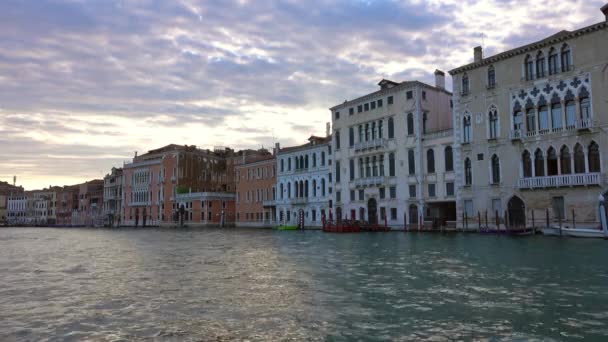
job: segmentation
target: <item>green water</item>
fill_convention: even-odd
[[[328,234],[316,231],[296,232],[246,230],[132,230],[53,229],[0,229],[0,340],[94,340],[105,341],[134,340],[176,341],[189,340],[395,340],[606,340],[608,335],[608,241],[535,237],[517,238],[499,236],[386,233],[352,234]]]

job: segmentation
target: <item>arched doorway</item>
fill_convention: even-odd
[[[508,203],[508,220],[510,228],[525,228],[526,221],[525,212],[525,205],[523,201],[518,196],[513,196]]]
[[[374,198],[370,198],[368,201],[368,223],[373,225],[378,223],[377,216],[377,202]]]
[[[417,205],[413,204],[412,203],[409,207],[408,212],[409,224],[417,224],[418,220],[418,210]]]

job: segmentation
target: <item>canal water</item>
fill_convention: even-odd
[[[9,228],[0,230],[0,341],[135,341],[322,340],[342,341],[359,340],[604,340],[608,339],[608,241],[534,237],[514,238],[500,236],[382,233],[333,235],[316,231],[208,230],[122,230]]]

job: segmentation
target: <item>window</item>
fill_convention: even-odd
[[[545,58],[543,53],[542,51],[538,53],[536,59],[536,74],[538,78],[541,78],[545,76]]]
[[[574,101],[570,100],[566,102],[566,126],[569,130],[570,129],[574,128],[576,123],[576,109]]]
[[[560,154],[560,160],[561,174],[571,174],[571,158],[569,150],[569,148],[565,145],[561,147]]]
[[[391,208],[390,210],[391,214],[391,218],[389,219],[393,220],[397,220],[397,209],[395,208]]]
[[[488,72],[487,76],[488,78],[487,80],[488,84],[488,88],[492,89],[493,88],[495,87],[496,83],[495,70],[493,66],[492,65],[488,68]]]
[[[435,166],[434,151],[433,149],[429,149],[428,151],[427,149],[427,173],[435,173]]]
[[[423,90],[421,93],[422,95],[422,99],[425,100],[426,100],[426,91]]]
[[[335,148],[336,150],[340,149],[340,131],[338,130],[336,130],[335,135]]]
[[[462,77],[462,95],[464,96],[468,95],[470,90],[469,83],[469,79],[467,74],[465,73]]]
[[[412,113],[408,113],[407,118],[407,134],[411,136],[412,135],[414,134],[414,122],[413,115]]]
[[[558,60],[558,56],[557,51],[553,48],[550,49],[548,62],[549,70],[549,75],[553,75],[558,73],[558,64],[557,66]]]
[[[524,62],[525,68],[525,78],[527,81],[535,79],[534,78],[533,72],[534,68],[534,63],[531,56],[529,55],[527,55],[525,59],[525,64]]]
[[[407,91],[406,94],[406,99],[409,100],[413,98],[413,92],[411,91]]]
[[[394,153],[390,153],[389,156],[389,175],[390,177],[394,177],[395,175],[395,164]]]
[[[393,96],[389,96],[387,99],[387,104],[389,105],[393,104]]]
[[[364,106],[364,111],[369,111],[369,103],[365,103]]]
[[[281,159],[280,164],[280,168],[281,172],[284,172],[284,161],[285,160]]]
[[[464,164],[465,172],[464,170],[465,176],[465,185],[471,185],[472,183],[472,173],[471,160],[468,158],[466,158]]]
[[[372,110],[376,108],[376,102],[374,101],[370,103],[370,109]]]
[[[325,164],[325,152],[321,152],[321,166],[324,166]]]
[[[349,130],[349,147],[353,147],[354,145],[354,127],[350,127]]]
[[[394,121],[392,117],[391,116],[388,120],[388,139],[393,139],[394,137]]]
[[[415,198],[417,197],[416,192],[416,185],[409,185],[409,197],[411,198]]]
[[[381,199],[385,199],[386,195],[385,194],[385,189],[384,187],[380,187],[379,190],[379,198]]]
[[[492,179],[492,183],[495,184],[499,184],[500,182],[500,164],[498,156],[495,153],[491,158]]]
[[[396,197],[396,187],[394,186],[390,187],[389,188],[389,194],[391,199],[395,199]]]
[[[427,113],[423,113],[423,121],[422,130],[422,134],[426,134],[427,118]]]
[[[321,180],[321,196],[325,196],[326,195],[326,191],[325,180],[323,177]]]
[[[582,146],[578,143],[577,143],[574,148],[574,172],[578,174],[579,173],[585,173],[585,159],[584,152]]]
[[[561,51],[561,62],[562,72],[570,71],[571,67],[571,51],[568,45],[564,44]]]
[[[291,171],[291,158],[288,158],[288,171]]]
[[[463,117],[463,137],[462,139],[463,143],[470,143],[471,139],[471,118],[468,114]]]
[[[473,201],[471,200],[464,200],[464,209],[466,217],[472,217],[474,216],[474,212]]]
[[[363,111],[363,107],[362,105],[358,105],[357,110],[358,113],[361,113]]]
[[[379,120],[378,123],[378,138],[381,139],[383,138],[383,120]]]
[[[512,128],[516,131],[521,132],[521,131],[523,127],[523,115],[521,111],[522,110],[517,110],[514,112],[513,121],[514,127]]]
[[[354,159],[350,159],[349,162],[349,169],[350,179],[351,181],[354,180],[355,176],[355,170]]]
[[[335,120],[338,120],[340,117],[340,113],[341,112],[337,111],[335,113]]]
[[[558,160],[556,152],[554,148],[550,147],[547,152],[547,175],[549,176],[553,176],[558,174]]]
[[[335,174],[336,182],[339,183],[340,181],[341,170],[340,169],[340,161],[336,161],[335,166]]]
[[[379,170],[380,176],[385,176],[384,167],[384,155],[380,155],[379,160]]]
[[[383,221],[386,217],[386,208],[384,207],[380,207],[380,217]]]
[[[534,166],[535,172],[535,177],[540,177],[545,175],[544,172],[544,157],[542,151],[538,148],[535,152],[535,162]]]
[[[363,201],[364,199],[364,190],[362,189],[360,189],[358,194],[359,200],[359,201]]]
[[[451,171],[453,171],[453,151],[451,146],[447,146],[444,151],[445,166],[445,170],[446,172]]]
[[[589,172],[592,173],[601,172],[600,159],[599,147],[595,142],[591,142],[591,143],[588,148],[588,160]]]
[[[317,166],[316,157],[316,153],[313,153],[312,156],[312,166],[313,168]]]
[[[352,108],[349,108],[349,115],[353,115],[354,113],[354,108],[350,107]]]
[[[562,110],[561,103],[557,102],[554,102],[551,107],[552,126],[554,130],[558,130],[562,128],[563,127],[562,118]]]
[[[409,150],[408,151],[408,169],[409,175],[414,175],[415,173],[415,156],[414,151],[415,150],[411,149]]]
[[[523,176],[526,178],[534,176],[532,174],[532,163],[530,153],[529,151],[525,150],[522,155]]]
[[[549,131],[550,127],[549,119],[548,106],[544,105],[543,105],[539,107],[539,130],[541,134]]]
[[[365,141],[369,141],[370,133],[369,127],[369,123],[366,123],[365,126]]]
[[[341,193],[340,191],[336,191],[336,202],[341,202]]]
[[[565,212],[564,197],[560,196],[556,197],[553,197],[552,200],[553,214],[556,219],[560,220],[565,218]]]
[[[381,99],[380,98],[377,102],[377,107],[379,108],[383,106],[383,100]]]
[[[355,201],[355,190],[350,190],[350,201]]]
[[[453,182],[450,182],[446,183],[446,196],[454,196],[454,184]]]
[[[536,130],[536,125],[535,110],[532,108],[530,108],[526,110],[526,126],[527,132],[535,132]]]
[[[436,197],[436,191],[435,184],[428,184],[428,193],[429,197]]]
[[[590,106],[590,102],[589,98],[581,98],[580,101],[580,105],[581,119],[586,122],[586,121],[590,119],[591,115]]]
[[[489,111],[488,115],[489,133],[489,139],[496,139],[498,136],[498,115],[497,110],[495,106],[492,106]]]

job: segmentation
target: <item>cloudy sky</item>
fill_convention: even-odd
[[[170,143],[191,144],[203,147],[228,146],[236,148],[270,146],[277,140],[284,146],[302,143],[311,134],[324,134],[331,106],[375,90],[377,82],[384,77],[399,81],[415,79],[432,83],[434,69],[448,70],[471,61],[474,47],[483,41],[486,55],[537,40],[563,29],[573,29],[604,20],[599,9],[606,0],[548,1],[493,0],[485,1],[457,0],[356,1],[323,0],[287,1],[245,0],[236,1],[172,0],[2,0],[0,4],[0,181],[17,174],[19,183],[30,189],[46,186],[69,184],[103,176],[114,165],[121,165],[137,151],[141,153]]]

